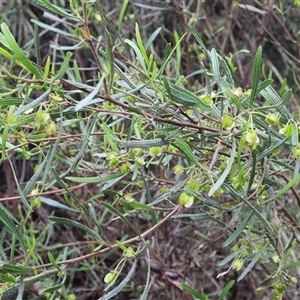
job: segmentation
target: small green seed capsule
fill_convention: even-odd
[[[222,127],[223,127],[227,130],[228,130],[232,129],[235,125],[235,121],[233,117],[229,116],[224,116],[223,120],[222,121]]]
[[[162,155],[162,151],[161,147],[151,147],[149,151],[150,156],[153,157],[157,156],[158,157]]]
[[[233,269],[237,271],[241,270],[243,266],[244,262],[243,264],[243,260],[239,259],[237,259],[233,262],[232,267]]]
[[[188,207],[192,206],[192,205],[194,202],[194,196],[193,196],[186,192],[182,192],[179,197],[179,204],[183,206],[188,208]]]
[[[49,136],[53,136],[57,133],[57,129],[56,124],[54,121],[53,121],[49,122],[49,123],[45,125],[45,130],[47,135]]]
[[[173,168],[174,173],[178,175],[178,174],[182,174],[184,171],[184,167],[181,165],[175,165]]]
[[[277,126],[279,123],[280,118],[277,114],[271,113],[270,113],[266,116],[265,121],[266,123],[270,125]]]

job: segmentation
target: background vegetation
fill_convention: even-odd
[[[0,256],[1,299],[267,299],[299,299],[299,216],[300,212],[299,181],[300,156],[298,104],[299,86],[299,46],[300,14],[298,1],[216,1],[171,1],[29,0],[0,2],[1,19],[0,30],[0,142],[1,148],[0,173]]]

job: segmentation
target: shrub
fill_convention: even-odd
[[[264,75],[262,46],[256,50],[249,89],[242,88],[237,75],[234,55],[226,55],[215,48],[207,49],[203,37],[193,25],[188,25],[188,33],[197,44],[198,70],[185,76],[180,71],[184,53],[181,46],[186,34],[173,33],[174,43],[166,43],[159,58],[154,45],[161,36],[162,28],[157,28],[146,38],[137,22],[133,31],[126,38],[121,30],[132,9],[125,0],[115,24],[110,20],[104,6],[92,1],[71,1],[69,9],[44,1],[30,1],[47,10],[48,23],[34,19],[34,46],[28,53],[19,46],[5,21],[1,24],[0,49],[2,74],[0,99],[1,111],[1,163],[10,171],[20,198],[1,199],[8,201],[22,200],[12,213],[7,205],[0,205],[1,222],[5,225],[1,232],[2,278],[5,282],[1,296],[5,299],[15,292],[21,298],[25,287],[32,286],[49,298],[60,297],[69,299],[86,292],[85,297],[100,297],[110,299],[123,292],[134,290],[130,296],[146,299],[150,288],[150,269],[156,271],[176,288],[199,299],[213,297],[212,291],[206,291],[179,272],[155,265],[153,251],[157,245],[150,237],[155,233],[158,241],[165,244],[160,251],[168,251],[171,246],[163,238],[163,231],[167,229],[167,236],[177,235],[173,225],[188,222],[190,236],[179,236],[195,243],[195,232],[210,241],[214,233],[225,238],[211,252],[222,251],[222,257],[214,267],[219,273],[217,277],[225,279],[218,293],[222,300],[232,287],[251,274],[257,274],[257,291],[276,299],[290,293],[297,282],[298,257],[296,232],[298,227],[299,199],[297,190],[300,163],[299,122],[287,105],[293,94],[284,81],[278,92],[272,85],[274,80]],[[60,36],[56,43],[50,43],[51,55],[42,58],[40,48],[40,29]],[[188,256],[187,270],[199,262],[199,249],[194,248],[189,253],[179,252],[183,261]],[[87,290],[83,292],[83,281],[77,289],[70,278],[72,273],[79,277],[82,272],[89,282]],[[23,161],[29,170],[20,182],[17,161]],[[134,274],[139,268],[139,260],[144,276],[137,278]],[[93,56],[84,62],[83,52]],[[232,279],[232,270],[237,271],[236,282]],[[102,290],[93,294],[95,286]]]

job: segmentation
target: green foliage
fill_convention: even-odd
[[[67,25],[60,24],[63,29],[35,19],[34,42],[39,45],[39,30],[45,30],[64,38],[50,45],[52,55],[43,56],[37,48],[36,61],[20,46],[5,21],[0,26],[0,55],[1,59],[0,118],[1,165],[9,167],[22,203],[16,204],[17,212],[12,213],[6,206],[0,204],[0,218],[4,226],[0,234],[1,242],[9,240],[8,245],[0,246],[1,257],[0,274],[5,282],[0,292],[0,299],[6,299],[18,292],[18,300],[24,296],[27,287],[39,281],[39,292],[49,299],[70,299],[80,291],[67,282],[70,273],[85,272],[90,284],[90,293],[101,284],[101,299],[111,299],[127,289],[131,281],[134,288],[134,297],[146,299],[150,289],[150,235],[163,229],[166,225],[184,218],[209,232],[214,230],[228,233],[221,243],[226,254],[214,267],[227,266],[217,276],[226,278],[217,296],[221,299],[230,294],[230,290],[259,266],[262,274],[256,290],[276,299],[290,292],[288,287],[296,285],[300,258],[297,249],[298,218],[300,201],[298,194],[300,145],[299,140],[300,122],[290,109],[288,102],[293,94],[284,81],[279,91],[273,86],[273,79],[264,73],[263,46],[257,46],[249,89],[244,89],[238,78],[235,56],[227,55],[215,47],[206,47],[203,34],[195,28],[193,17],[183,33],[173,30],[173,43],[166,43],[158,54],[154,45],[160,37],[161,27],[146,35],[137,21],[127,37],[121,29],[133,8],[124,0],[118,19],[112,22],[100,1],[71,1],[68,9],[47,0],[32,0],[28,2],[53,13],[56,19],[63,17]],[[164,276],[177,290],[200,299],[211,299],[217,294],[208,294],[176,273],[174,278]],[[180,71],[184,58],[183,45],[187,36],[191,39],[198,58],[204,59],[196,71],[187,74]],[[25,181],[19,182],[15,160],[24,162],[31,168]],[[87,51],[91,56],[92,64],[87,75],[78,55],[79,51]],[[145,280],[135,284],[135,274],[138,270],[138,259],[146,265]],[[55,231],[59,228],[73,237],[71,243],[66,237],[56,240]],[[35,217],[46,204],[46,216],[36,221]],[[236,281],[227,276],[232,268],[238,275]],[[104,260],[115,253],[113,262],[108,266]],[[278,210],[284,211],[284,217],[278,216]],[[255,6],[248,6],[249,10],[257,11]],[[296,235],[290,234],[291,226]]]

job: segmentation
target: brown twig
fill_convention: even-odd
[[[155,225],[140,235],[136,236],[121,243],[124,245],[128,245],[134,242],[139,241],[152,233],[157,229],[160,227],[168,220],[173,216],[180,212],[183,208],[182,206],[178,205],[169,213],[169,214]],[[107,252],[113,249],[118,248],[118,244],[114,244],[101,250],[94,252],[75,258],[57,262],[58,265],[67,264],[67,265],[75,263],[80,262],[88,258],[94,257]],[[40,265],[38,266],[34,266],[33,269],[38,269],[42,268],[51,267],[52,266],[51,262],[46,264]]]

